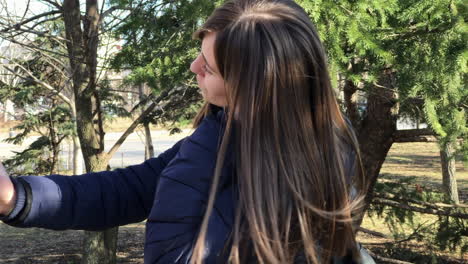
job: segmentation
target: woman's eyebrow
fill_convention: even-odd
[[[207,60],[204,54],[203,53],[202,51],[201,54],[203,58],[204,59],[206,64],[210,71],[211,70],[213,72],[217,72],[215,71],[214,71],[212,67],[209,65]]]

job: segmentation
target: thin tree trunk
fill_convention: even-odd
[[[52,154],[51,161],[51,166],[49,174],[55,174],[57,170],[58,157],[59,153],[59,146],[57,143],[58,140],[57,137],[53,120],[52,121],[52,116],[49,116],[49,130],[50,136],[49,138],[50,142],[50,146]],[[55,104],[55,101],[52,103]]]
[[[146,140],[145,149],[145,159],[149,159],[155,157],[154,148],[151,136],[150,126],[151,125],[147,122],[144,123],[145,133],[145,142]]]
[[[83,166],[83,159],[81,151],[81,148],[78,136],[73,136],[73,175],[79,175],[84,173]]]
[[[82,155],[80,140],[78,134],[77,112],[75,103],[71,103],[70,105],[71,111],[71,117],[73,121],[74,125],[74,135],[72,136],[73,146],[73,175],[79,175],[84,173],[83,164],[83,153]]]
[[[443,181],[443,186],[446,193],[450,199],[453,203],[458,204],[459,202],[459,198],[457,185],[456,178],[456,171],[454,151],[454,142],[449,142],[441,146],[440,153]]]
[[[155,156],[154,152],[154,148],[151,136],[150,123],[145,121],[143,124],[144,125],[145,141],[145,160],[146,160]],[[142,102],[145,98],[145,85],[140,83],[139,88],[139,98]],[[142,108],[142,112],[146,111],[144,110],[146,109]]]

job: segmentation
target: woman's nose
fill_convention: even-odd
[[[201,72],[201,55],[198,55],[196,59],[191,63],[190,69],[193,73],[198,74],[202,73]]]

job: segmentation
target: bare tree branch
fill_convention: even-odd
[[[23,47],[26,47],[33,50],[38,51],[48,52],[48,53],[56,55],[64,58],[68,58],[68,56],[66,54],[51,50],[40,47],[35,45],[31,43],[30,44],[28,43],[20,42],[14,39],[5,39],[12,43],[17,44]]]
[[[137,127],[141,122],[145,116],[146,116],[154,110],[158,104],[154,102],[144,111],[143,111],[141,115],[136,119],[133,122],[122,135],[107,153],[107,160],[111,160],[110,159],[115,153],[118,149],[123,143],[126,139]]]
[[[105,17],[106,17],[112,13],[117,10],[124,10],[131,11],[135,9],[131,7],[114,6],[111,7],[102,13],[101,19],[101,23],[103,21]]]
[[[42,0],[42,1],[47,3],[55,7],[59,10],[62,10],[62,6],[58,3],[50,0]]]
[[[7,28],[1,30],[0,32],[6,33],[12,29],[14,29],[18,30],[21,26],[26,24],[37,19],[50,15],[58,14],[62,12],[61,11],[55,10],[47,12],[46,12],[29,18],[20,22],[17,23]]]
[[[397,142],[401,143],[410,142],[437,142],[437,140],[435,137],[435,133],[430,129],[410,129],[406,130],[397,130],[394,135],[394,141]]]
[[[364,228],[365,227],[359,226],[357,230],[361,232],[365,233],[382,238],[384,238],[388,239],[388,236],[380,232]]]
[[[30,0],[28,0],[27,5],[24,12],[21,20],[23,20],[26,16],[28,12],[30,4]]]
[[[31,25],[30,29],[33,29],[39,25],[40,25],[46,22],[55,20],[61,17],[61,13],[59,16],[56,16],[42,20],[36,23],[32,26]]]
[[[112,27],[106,29],[105,30],[103,25],[102,29],[100,34],[104,34],[110,31],[114,28],[118,26],[136,11],[144,4],[144,1],[140,1],[134,6],[128,7],[114,6],[103,12],[103,15],[100,22],[102,24],[104,20],[107,16],[112,15],[113,12],[117,10],[126,10],[131,12],[125,17],[123,19],[119,17],[114,17],[114,18],[111,22],[107,23],[107,25],[111,25],[115,20],[119,19],[120,21],[112,26]],[[167,4],[174,2],[174,0],[164,0],[152,7],[155,9],[159,8]],[[156,9],[155,11],[154,9],[154,13],[157,13]]]
[[[42,37],[46,35],[49,31],[37,31],[29,29],[23,27],[20,27],[16,28],[16,31],[20,31],[16,33],[17,34],[12,36],[16,36],[23,33],[29,33]]]
[[[29,50],[40,53],[41,55],[42,56],[47,58],[52,61],[54,62],[52,63],[49,62],[48,64],[53,67],[59,72],[63,75],[67,77],[70,77],[67,73],[62,70],[68,68],[68,64],[66,64],[63,62],[52,56],[51,56],[45,52],[38,50],[29,49]],[[60,69],[57,65],[57,64],[61,66],[64,69]]]
[[[181,89],[175,89],[171,90],[166,90],[161,93],[156,99],[154,99],[152,104],[144,111],[139,115],[127,129],[112,147],[108,152],[106,155],[107,160],[111,160],[110,159],[115,153],[129,135],[133,132],[146,116],[150,114],[159,104],[162,101],[170,95],[175,93],[180,92]],[[164,105],[159,107],[164,108]],[[153,98],[150,96],[146,98]]]

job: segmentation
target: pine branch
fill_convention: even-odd
[[[427,214],[446,216],[454,217],[464,219],[468,219],[468,214],[466,213],[452,212],[450,210],[454,208],[442,209],[436,209],[428,207],[425,208],[401,203],[402,202],[376,197],[372,200],[373,205],[374,204],[384,205],[411,211]]]
[[[395,142],[399,143],[418,142],[438,142],[438,140],[436,136],[436,133],[430,129],[407,129],[403,130],[397,130],[394,134],[393,138]],[[459,137],[458,140],[463,140],[463,138]]]
[[[413,232],[412,234],[411,234],[407,237],[406,238],[394,241],[378,242],[361,243],[361,244],[366,245],[391,245],[398,244],[410,241],[417,238],[422,236],[419,233],[422,228],[424,225],[425,224],[420,224]]]
[[[26,68],[19,64],[14,64],[21,69],[36,83],[40,85],[48,90],[53,92],[63,101],[71,107],[74,107],[74,104],[69,98],[49,84],[39,79],[35,76],[29,71]],[[4,67],[5,69],[15,75],[22,79],[27,80],[31,80],[21,75],[20,75],[13,70],[8,67]]]
[[[378,255],[374,253],[369,250],[367,250],[370,256],[372,257],[376,260],[382,261],[395,264],[412,264],[414,263],[399,260],[390,258],[383,257]]]
[[[385,193],[375,193],[374,197],[378,197],[379,198],[392,200],[400,202],[412,203],[417,205],[424,206],[435,209],[440,209],[440,207],[453,209],[456,208],[468,208],[468,205],[462,204],[455,204],[435,203],[430,203],[413,199],[407,198],[406,198],[389,193],[383,194]]]
[[[169,90],[166,90],[159,95],[147,109],[140,114],[138,118],[133,121],[133,122],[111,148],[106,155],[108,160],[112,157],[128,136],[133,132],[146,116],[150,114],[158,104],[161,101],[166,98],[169,94]]]

